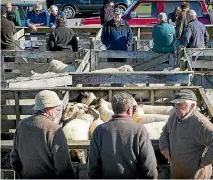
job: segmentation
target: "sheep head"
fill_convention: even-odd
[[[76,118],[79,119],[85,120],[89,123],[91,123],[95,120],[99,118],[99,114],[95,109],[91,108],[86,108],[88,109],[80,109],[77,113]]]
[[[49,64],[49,66],[47,70],[49,72],[61,73],[65,72],[65,68],[69,65],[62,63],[64,62],[62,62],[58,60],[52,60]]]
[[[97,98],[96,97],[94,93],[93,92],[89,92],[85,91],[87,92],[81,92],[79,96],[76,98],[76,102],[78,103],[82,103],[88,105],[90,105],[93,100]]]
[[[77,112],[81,110],[81,109],[85,110],[89,107],[87,105],[80,103],[78,103],[74,105],[69,104],[67,105],[63,114],[63,121],[74,119],[76,118]]]

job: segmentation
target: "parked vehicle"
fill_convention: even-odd
[[[48,8],[52,5],[54,4],[58,6],[58,8],[65,12],[66,18],[73,18],[76,14],[81,13],[95,13],[99,12],[101,7],[102,7],[104,0],[66,0],[46,0],[46,4]],[[115,7],[119,5],[120,6],[125,10],[131,5],[133,0],[114,0],[115,6]]]
[[[12,7],[13,9],[17,9],[19,12],[22,26],[26,26],[26,24],[25,24],[27,12],[32,10],[33,8],[33,4],[35,3],[29,3],[22,2],[18,3],[12,3]],[[42,10],[43,11],[45,11],[47,13],[48,17],[48,18],[49,19],[49,15],[50,16],[48,11],[47,9],[43,7]],[[1,4],[1,7],[4,7],[5,5],[6,4]],[[50,22],[48,21],[50,20],[47,21]]]
[[[152,26],[158,23],[158,14],[161,12],[165,12],[167,15],[169,20],[170,18],[172,13],[176,7],[181,5],[182,1],[172,0],[160,0],[162,1],[156,0],[135,0],[132,4],[125,12],[122,18],[128,21],[130,25],[143,25]],[[210,16],[204,0],[191,0],[189,2],[190,4],[190,8],[195,10],[197,12],[197,16],[199,20],[205,24],[211,24]],[[81,24],[84,25],[100,24],[100,17],[95,17],[93,18],[88,18],[82,19]]]

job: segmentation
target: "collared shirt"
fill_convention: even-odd
[[[55,26],[56,26],[56,18],[60,16],[63,17],[65,17],[65,13],[63,11],[59,11],[57,15],[56,16],[52,15],[52,12],[50,15],[49,25],[50,27]]]
[[[27,14],[26,19],[26,26],[28,27],[34,24],[40,24],[42,26],[47,26],[48,24],[48,17],[46,12],[42,11],[37,15],[34,11],[33,9],[31,12],[30,10]]]

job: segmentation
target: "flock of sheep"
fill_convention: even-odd
[[[77,104],[68,104],[64,111],[63,118],[63,130],[66,137],[68,141],[71,140],[89,140],[91,137],[93,132],[97,126],[105,122],[109,121],[112,117],[114,113],[112,107],[111,102],[108,102],[102,98],[97,98],[93,92],[82,92],[76,99]],[[159,139],[163,126],[164,126],[173,110],[173,106],[160,106],[142,105],[138,105],[135,100],[136,110],[134,113],[132,118],[135,122],[144,124],[148,132],[151,139]],[[71,156],[77,156],[81,163],[85,164],[87,159],[87,150],[81,149],[75,149],[71,151]]]

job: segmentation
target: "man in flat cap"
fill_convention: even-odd
[[[213,124],[203,115],[197,110],[196,96],[192,90],[186,89],[182,89],[171,102],[175,104],[175,111],[170,117],[163,129],[163,131],[159,140],[159,144],[161,153],[167,158],[171,166],[173,178],[178,179],[209,179],[212,174],[213,152]]]
[[[101,38],[102,43],[106,46],[108,50],[122,50],[127,51],[130,46],[132,45],[133,39],[133,34],[131,29],[129,25],[126,21],[122,19],[123,10],[121,8],[117,7],[114,11],[113,19],[106,22],[103,27]],[[124,62],[127,60],[124,58],[108,58],[108,62]]]
[[[38,3],[37,3],[33,5],[33,10],[28,12],[26,18],[26,26],[30,28],[35,32],[37,31],[37,27],[42,26],[48,26],[48,17],[46,12],[44,11],[42,11],[42,4]]]

